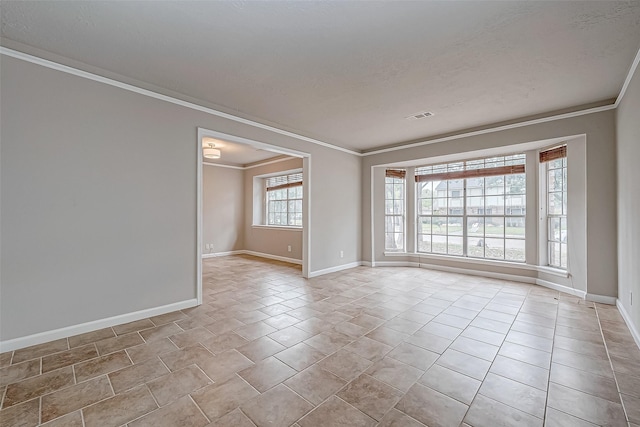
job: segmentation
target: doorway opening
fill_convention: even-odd
[[[197,128],[197,231],[196,247],[197,263],[197,303],[202,304],[202,288],[203,262],[206,258],[240,254],[245,254],[300,264],[303,278],[307,278],[309,273],[310,245],[309,209],[310,203],[310,154],[203,128]]]

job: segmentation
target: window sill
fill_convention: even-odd
[[[264,229],[268,229],[286,231],[302,231],[303,227],[291,226],[287,226],[265,225],[255,224],[251,226],[253,227],[252,228]]]
[[[538,272],[552,275],[564,278],[568,278],[570,273],[566,270],[564,270],[548,266],[537,266],[537,268]]]

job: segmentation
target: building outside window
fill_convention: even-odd
[[[266,193],[265,202],[266,206],[265,213],[265,223],[268,225],[281,226],[302,227],[302,205],[303,191],[302,172],[276,176],[265,178],[265,189]]]

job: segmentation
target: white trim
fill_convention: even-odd
[[[266,225],[258,224],[253,224],[251,228],[268,229],[286,231],[292,231],[299,232],[303,231],[303,227],[285,226]]]
[[[362,156],[367,156],[389,152],[416,147],[453,140],[492,133],[502,131],[559,120],[611,110],[616,108],[615,104],[603,106],[557,115],[500,126],[485,129],[477,131],[463,133],[435,139],[422,141],[414,143],[386,148],[362,153]]]
[[[253,164],[249,166],[245,166],[241,169],[246,170],[259,167],[276,163],[291,160],[291,159],[292,158],[288,157],[287,158],[283,158],[270,161],[262,162]]]
[[[207,253],[202,255],[202,259],[214,258],[219,257],[223,257],[228,256],[245,254],[245,250],[236,250],[232,251],[220,252],[211,253]]]
[[[378,261],[375,263],[375,267],[420,267],[420,264],[415,262],[403,261]]]
[[[205,166],[211,166],[225,168],[233,169],[238,170],[245,170],[246,168],[240,166],[236,166],[221,164],[216,164],[207,162],[203,162],[201,163]]]
[[[616,299],[616,306],[630,331],[631,334],[634,339],[637,346],[640,350],[640,333],[634,324],[630,316],[626,310],[620,299]]]
[[[612,305],[616,305],[617,297],[613,297],[609,296],[594,294],[590,294],[586,293],[586,300],[598,303]]]
[[[287,262],[295,264],[302,265],[303,264],[302,260],[298,259],[289,258],[276,255],[269,254],[258,252],[248,250],[244,250],[243,253],[249,255],[275,260]]]
[[[199,305],[203,303],[203,295],[202,264],[202,258],[203,254],[202,250],[203,232],[203,182],[204,178],[203,173],[203,158],[202,145],[203,131],[201,128],[197,128],[196,153],[197,151],[196,180],[196,193],[197,198],[196,211],[196,289],[196,298]]]
[[[333,149],[361,157],[410,148],[425,145],[485,134],[537,124],[605,111],[617,108],[625,93],[631,79],[640,61],[640,50],[638,51],[619,94],[614,104],[583,110],[505,125],[472,132],[463,133],[441,138],[365,152],[359,152],[274,127],[182,100],[94,74],[1,46],[0,47],[0,55],[4,55],[86,79],[98,82],[184,107],[255,127],[328,148]]]
[[[345,264],[332,267],[320,270],[314,271],[309,273],[309,278],[315,277],[327,274],[357,267],[361,266],[361,262],[354,262]]]
[[[169,96],[118,81],[41,58],[11,49],[0,46],[0,54],[8,56],[48,68],[105,84],[177,105],[223,118],[283,135],[324,147],[333,149],[361,157],[361,153],[322,141],[311,138],[261,123],[243,118]]]
[[[626,90],[630,83],[640,62],[640,49],[639,49],[630,68],[622,87],[620,92],[614,104],[617,109],[624,96],[626,92]]]
[[[0,352],[5,352],[19,349],[55,340],[122,324],[188,308],[194,307],[199,305],[196,299],[188,300],[120,315],[79,324],[8,340],[4,341],[0,341]]]
[[[540,279],[535,279],[535,284],[548,288],[569,294],[576,296],[582,299],[586,299],[587,292],[563,285],[558,284],[544,280]]]

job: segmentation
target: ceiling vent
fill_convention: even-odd
[[[422,119],[433,116],[435,114],[431,112],[420,112],[409,116],[405,117],[406,119],[411,120],[415,120]]]

